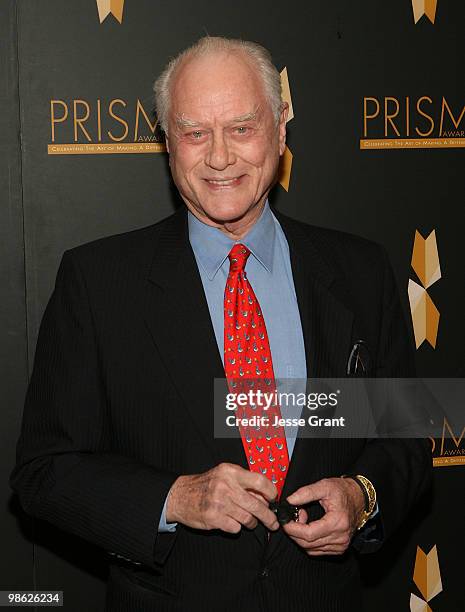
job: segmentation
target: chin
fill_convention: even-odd
[[[233,222],[238,220],[242,218],[248,211],[251,208],[246,206],[244,207],[232,206],[230,207],[220,207],[204,208],[205,212],[207,216],[215,221],[224,223],[225,222]]]
[[[204,213],[210,218],[216,221],[223,222],[232,222],[240,219],[256,206],[252,199],[242,199],[241,197],[242,202],[238,202],[236,197],[235,201],[228,202],[228,198],[223,198],[223,201],[213,201],[209,198],[202,206]]]

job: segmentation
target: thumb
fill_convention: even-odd
[[[321,481],[303,486],[286,498],[290,504],[296,505],[300,505],[308,503],[312,501],[318,501],[324,497],[325,491],[325,487],[321,483]]]

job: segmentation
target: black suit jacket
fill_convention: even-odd
[[[342,556],[309,557],[280,531],[268,541],[262,527],[234,535],[216,531],[199,531],[179,525],[175,533],[156,533],[166,493],[178,475],[203,472],[223,461],[247,467],[240,439],[222,440],[213,438],[213,379],[225,377],[197,267],[189,242],[186,211],[183,207],[167,219],[148,227],[102,239],[66,251],[60,264],[54,290],[42,320],[11,483],[26,511],[97,545],[109,553],[111,566],[106,610],[147,612],[157,610],[351,610],[360,608],[358,572],[353,546]],[[345,377],[348,357],[354,342],[363,338],[371,354],[371,376],[408,376],[412,371],[412,357],[393,276],[384,251],[379,246],[355,236],[302,224],[274,211],[287,237],[304,336],[309,377]],[[376,485],[384,537],[389,537],[430,482],[431,459],[428,442],[419,440],[297,439],[283,495],[322,478],[352,472],[365,474]],[[322,516],[313,507],[311,517]]]

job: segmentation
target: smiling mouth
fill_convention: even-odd
[[[239,185],[244,175],[240,175],[242,176],[232,178],[218,179],[204,179],[207,184],[211,187],[216,189],[221,188],[225,188],[234,187]]]

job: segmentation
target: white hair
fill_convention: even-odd
[[[283,104],[280,74],[272,62],[271,55],[267,49],[255,42],[238,39],[231,39],[223,37],[217,37],[205,36],[170,60],[160,75],[154,83],[153,88],[155,95],[155,106],[159,123],[164,132],[167,133],[169,112],[171,100],[171,92],[174,75],[178,68],[187,60],[204,55],[220,53],[241,53],[250,59],[262,81],[265,95],[269,103],[277,124],[278,123]]]

